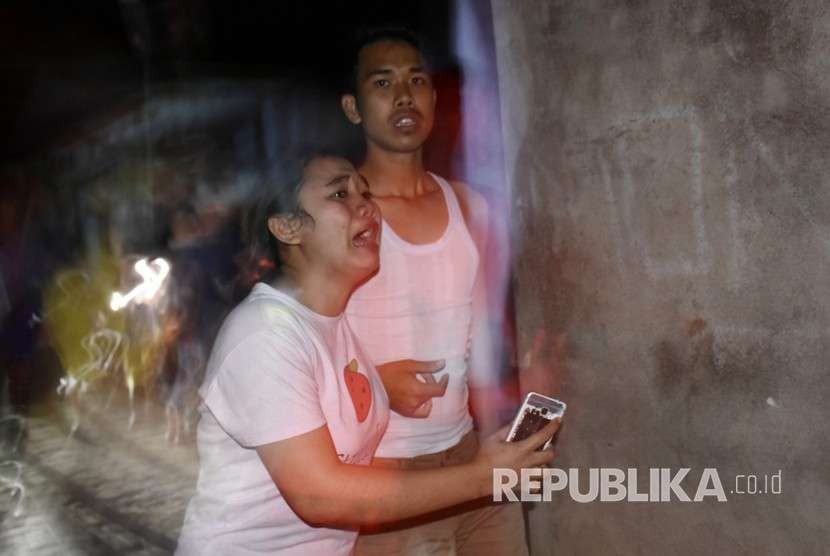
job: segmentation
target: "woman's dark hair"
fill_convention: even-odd
[[[312,155],[307,157],[290,157],[271,173],[271,177],[265,180],[261,192],[243,216],[242,226],[243,238],[247,246],[249,266],[253,268],[262,267],[277,269],[281,263],[279,255],[279,242],[268,229],[268,219],[275,215],[301,215],[301,209],[299,205],[299,192],[301,188],[305,168],[313,157]]]
[[[293,154],[285,157],[282,163],[271,171],[271,177],[265,181],[260,194],[243,215],[242,226],[243,238],[247,247],[246,266],[247,272],[255,275],[253,280],[264,279],[271,279],[277,275],[282,262],[280,258],[280,241],[268,230],[268,221],[272,216],[281,215],[312,220],[299,204],[299,195],[303,182],[304,171],[312,160],[324,157],[343,157],[339,152],[322,149],[303,148],[295,150]]]

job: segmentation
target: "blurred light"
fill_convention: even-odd
[[[125,294],[118,292],[113,292],[110,302],[110,308],[114,311],[118,311],[126,306],[132,301],[139,303],[143,303],[151,301],[159,291],[164,281],[169,273],[170,267],[169,263],[163,258],[156,258],[149,265],[146,259],[142,259],[136,262],[133,269],[141,276],[144,281]]]

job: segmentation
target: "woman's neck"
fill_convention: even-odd
[[[331,276],[319,271],[315,272],[309,270],[299,271],[290,268],[286,268],[282,277],[275,282],[274,287],[295,299],[316,313],[326,316],[338,316],[343,313],[353,288],[343,284],[343,277]]]

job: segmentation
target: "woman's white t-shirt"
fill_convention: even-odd
[[[388,422],[388,400],[379,376],[359,346],[345,318],[320,316],[290,297],[260,282],[246,299],[227,317],[217,337],[200,392],[202,399],[197,437],[200,465],[197,491],[188,507],[176,554],[223,555],[269,554],[350,555],[358,532],[309,526],[294,513],[280,493],[257,454],[255,447],[293,437],[327,425],[340,459],[350,464],[369,464]]]

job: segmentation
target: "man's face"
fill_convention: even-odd
[[[419,52],[405,41],[380,41],[365,46],[359,54],[356,82],[356,96],[343,95],[343,108],[350,121],[361,124],[368,143],[387,151],[398,152],[411,152],[420,148],[432,130],[436,97],[432,82]]]

